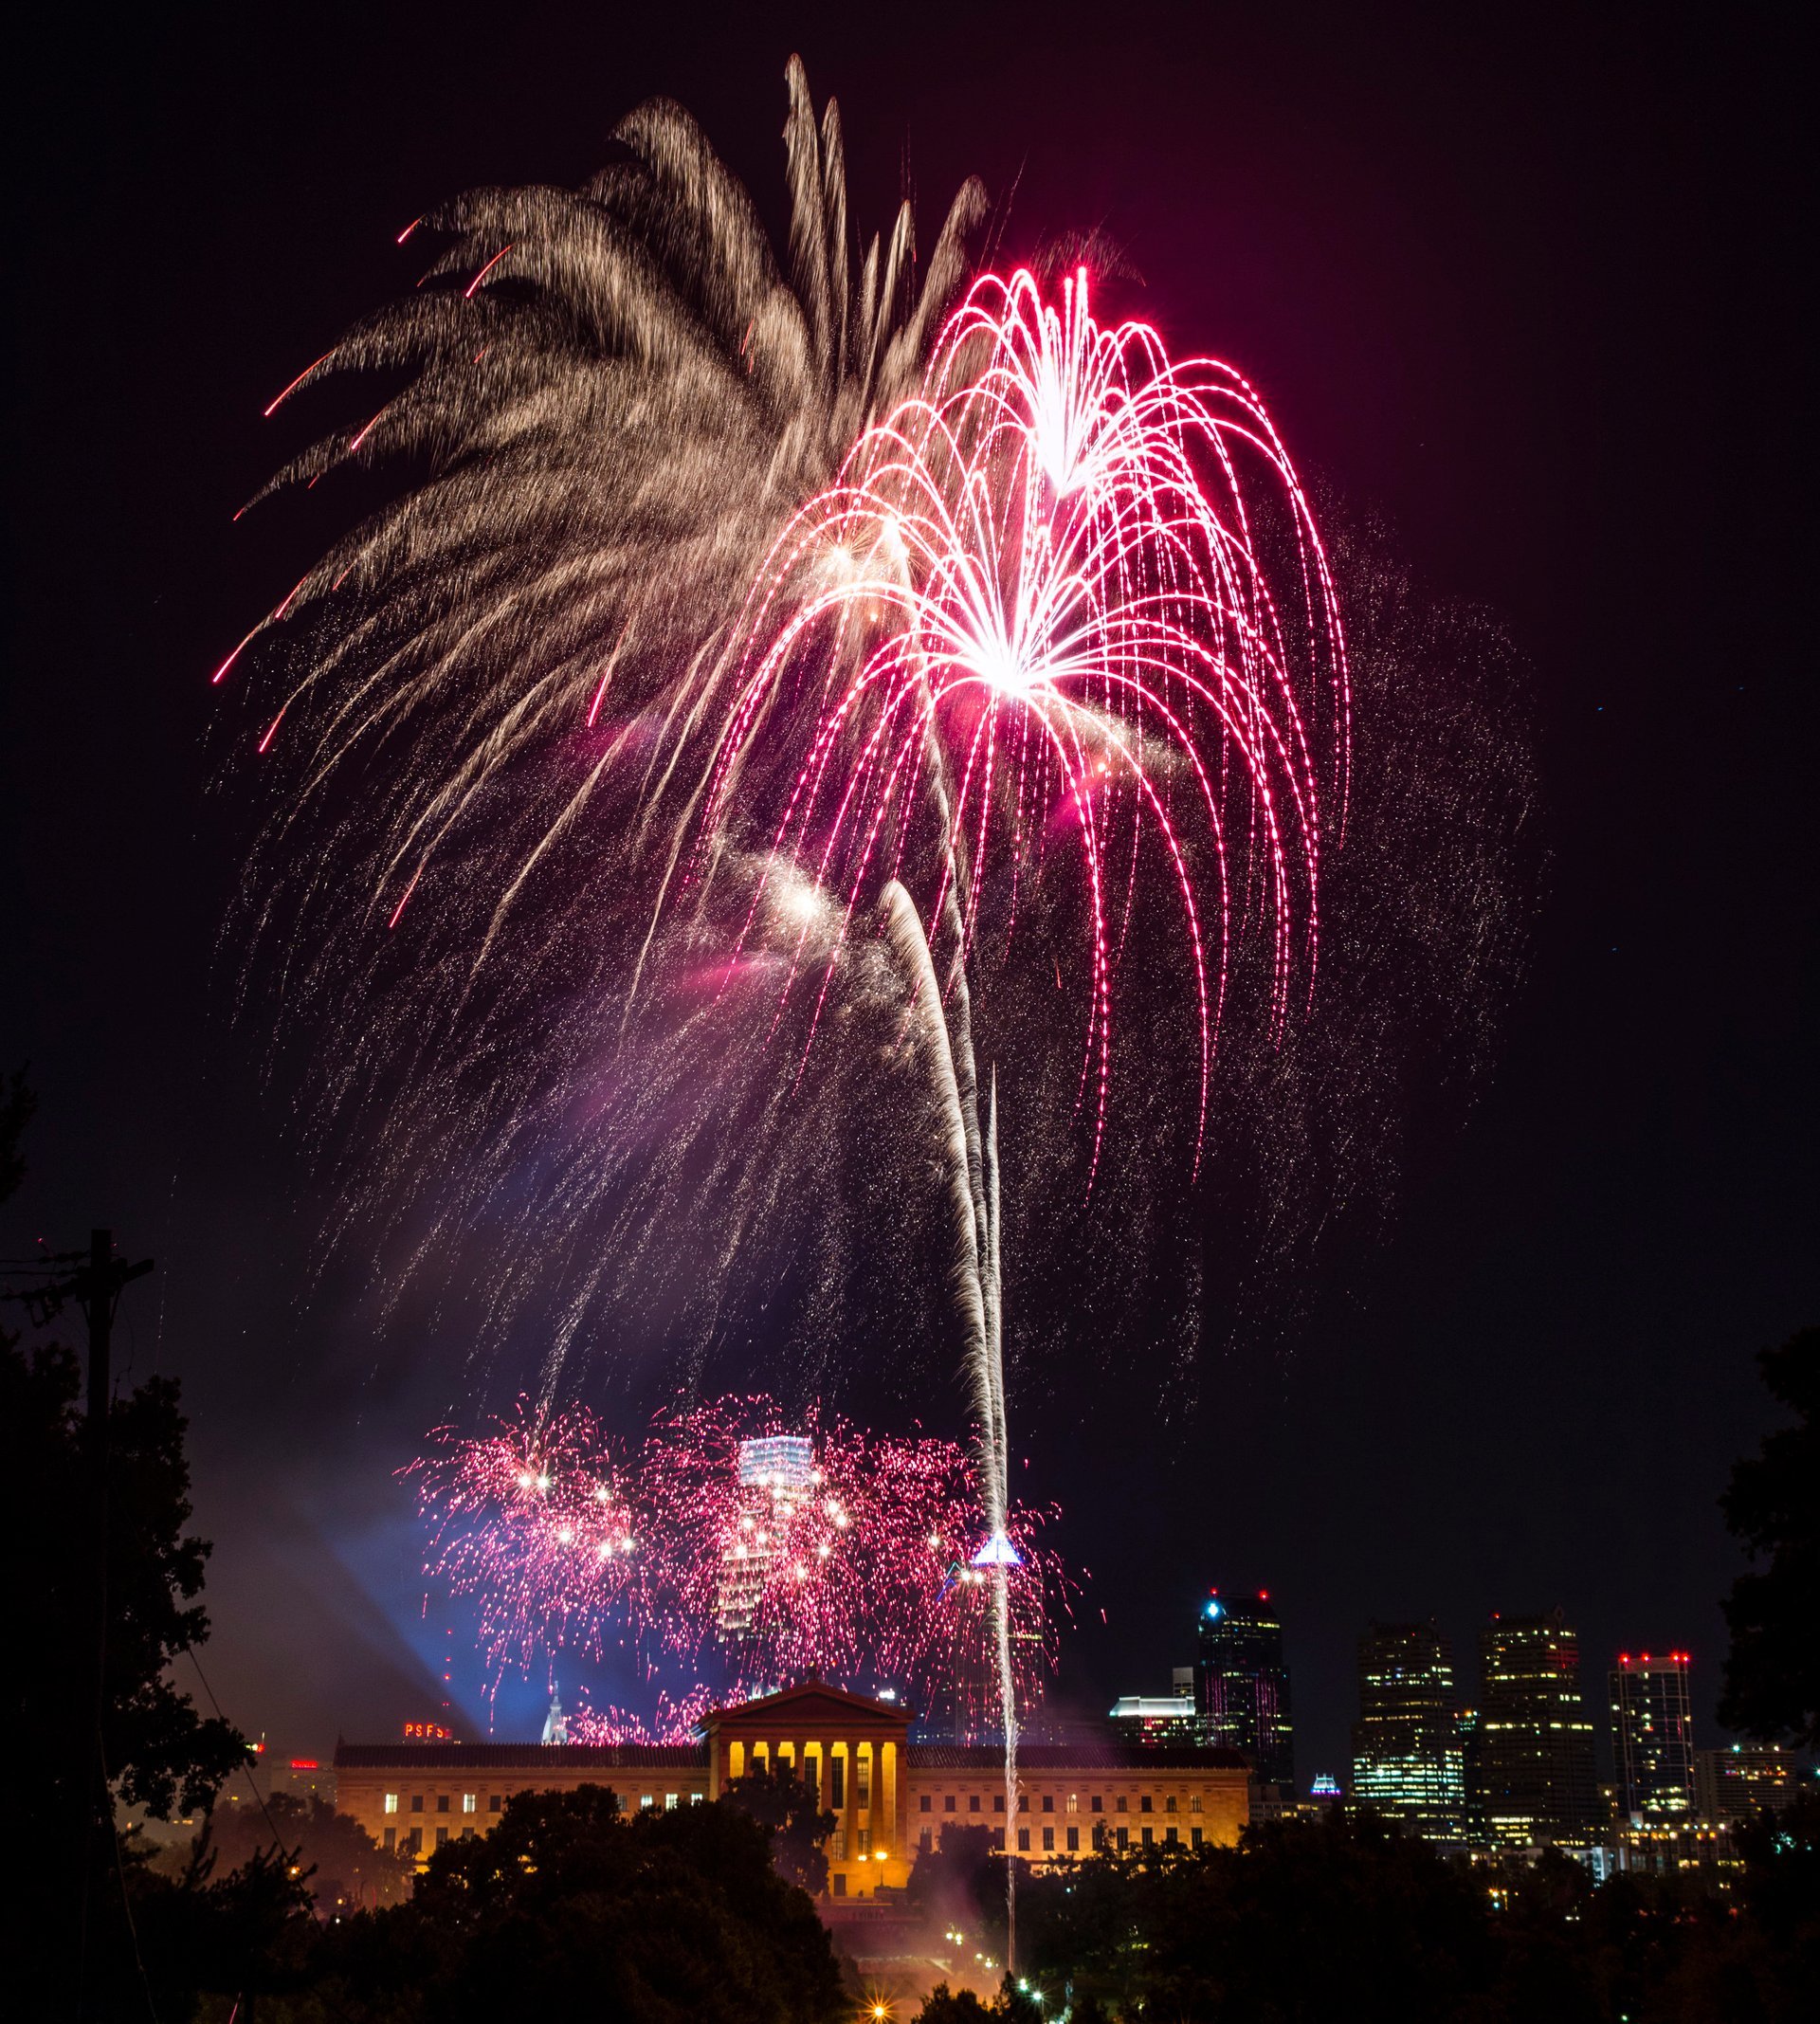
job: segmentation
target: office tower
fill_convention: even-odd
[[[1646,1654],[1622,1654],[1610,1676],[1611,1724],[1621,1817],[1691,1814],[1694,1803],[1694,1774],[1688,1662],[1686,1653]]]
[[[1543,1842],[1588,1847],[1595,1836],[1598,1814],[1592,1728],[1580,1692],[1578,1638],[1558,1609],[1545,1616],[1495,1616],[1481,1633],[1482,1696],[1469,1752],[1468,1806],[1487,1846],[1521,1847]]]
[[[1249,1759],[1259,1782],[1294,1789],[1293,1720],[1289,1672],[1284,1659],[1282,1623],[1265,1592],[1224,1598],[1215,1592],[1201,1607],[1193,1689],[1203,1743],[1238,1749]]]
[[[810,1497],[819,1477],[814,1466],[811,1441],[804,1435],[777,1435],[741,1440],[737,1452],[739,1515],[736,1535],[724,1552],[716,1615],[722,1637],[737,1637],[750,1628],[753,1611],[772,1558],[775,1537],[798,1506]]]
[[[1176,1668],[1172,1692],[1166,1696],[1127,1695],[1118,1699],[1107,1719],[1114,1736],[1121,1742],[1136,1746],[1192,1745],[1198,1741],[1199,1732],[1196,1715],[1192,1669]]]
[[[1368,1807],[1441,1845],[1461,1846],[1465,1838],[1463,1749],[1449,1647],[1432,1623],[1374,1623],[1358,1642],[1359,1719],[1354,1727],[1353,1796],[1356,1806]]]
[[[1735,1743],[1724,1747],[1695,1751],[1695,1790],[1699,1819],[1708,1825],[1725,1824],[1749,1817],[1764,1810],[1777,1811],[1791,1803],[1796,1791],[1797,1760],[1793,1752],[1774,1744]]]

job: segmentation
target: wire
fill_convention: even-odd
[[[284,1839],[279,1833],[248,1763],[242,1766],[243,1773],[274,1838],[276,1852],[284,1849]],[[227,1719],[202,1668],[194,1648],[186,1642],[183,1648],[193,1665],[217,1718],[225,1723]]]

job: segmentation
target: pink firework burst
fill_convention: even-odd
[[[922,397],[907,401],[858,441],[833,484],[800,510],[779,539],[747,607],[742,680],[710,779],[705,833],[717,837],[738,804],[742,780],[778,742],[778,717],[809,712],[770,841],[801,912],[802,880],[851,915],[886,878],[902,875],[924,810],[936,811],[939,868],[926,923],[949,922],[963,953],[976,927],[983,879],[1003,861],[1014,890],[1063,830],[1077,831],[1091,919],[1083,1084],[1094,1083],[1095,1162],[1103,1134],[1112,1042],[1112,988],[1149,842],[1169,865],[1194,981],[1201,1069],[1197,1158],[1234,934],[1255,918],[1271,941],[1272,1016],[1287,1011],[1299,963],[1312,986],[1326,804],[1344,798],[1349,709],[1344,637],[1327,564],[1301,485],[1260,397],[1233,370],[1209,358],[1174,364],[1148,325],[1096,323],[1081,269],[1051,306],[1029,273],[978,281],[944,330]],[[792,975],[815,966],[806,917]]]
[[[479,1605],[481,1649],[495,1680],[508,1669],[528,1670],[541,1654],[563,1648],[600,1657],[602,1627],[632,1584],[639,1532],[626,1468],[617,1465],[596,1421],[584,1412],[532,1414],[521,1399],[517,1415],[478,1440],[438,1429],[433,1451],[404,1472],[415,1478],[419,1506],[431,1530],[426,1575]]]
[[[598,1661],[609,1642],[628,1644],[648,1667],[682,1665],[699,1683],[679,1700],[662,1699],[649,1721],[617,1706],[580,1709],[572,1732],[588,1741],[667,1740],[687,1732],[714,1701],[741,1699],[809,1672],[863,1686],[892,1685],[934,1723],[966,1735],[989,1730],[998,1708],[992,1585],[980,1554],[979,1493],[972,1460],[953,1442],[874,1434],[812,1413],[794,1430],[767,1399],[718,1402],[657,1419],[634,1462],[620,1459],[590,1414],[572,1411],[540,1422],[521,1414],[479,1440],[442,1433],[434,1455],[411,1466],[432,1541],[427,1575],[479,1605],[481,1651],[495,1685],[507,1670],[526,1672],[564,1652]],[[1066,1610],[1072,1583],[1039,1534],[1052,1510],[1010,1513],[1008,1589],[1019,1700],[1034,1705],[1055,1663],[1057,1614]]]

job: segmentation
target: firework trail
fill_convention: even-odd
[[[982,1499],[966,1451],[946,1440],[875,1435],[812,1413],[793,1435],[767,1399],[707,1404],[656,1420],[636,1450],[620,1453],[587,1413],[537,1413],[527,1408],[477,1440],[445,1431],[410,1471],[432,1542],[426,1573],[435,1584],[479,1604],[482,1650],[494,1682],[566,1654],[598,1663],[612,1644],[628,1644],[648,1666],[674,1660],[698,1674],[701,1694],[737,1701],[809,1672],[838,1680],[894,1683],[930,1721],[974,1736],[996,1723],[998,1609],[985,1573],[970,1565]],[[1020,1561],[1009,1595],[1020,1705],[1034,1705],[1055,1662],[1058,1620],[1073,1586],[1040,1535],[1046,1512],[1008,1513]],[[664,1741],[686,1732],[707,1704],[663,1702],[649,1729]],[[578,1718],[591,1735],[635,1740],[640,1719],[614,1707]]]

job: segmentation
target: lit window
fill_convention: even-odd
[[[689,1803],[693,1806],[698,1806],[703,1803],[704,1796],[699,1792],[691,1794]]]
[[[1068,1794],[1066,1801],[1066,1812],[1071,1814],[1078,1814],[1079,1810],[1079,1794]]]
[[[664,1811],[672,1811],[677,1809],[679,1804],[679,1795],[675,1793],[666,1793],[664,1799]]]
[[[857,1858],[863,1862],[870,1858],[870,1828],[863,1826],[857,1829]]]
[[[462,1799],[462,1810],[464,1814],[471,1814],[477,1811],[477,1795],[470,1793],[464,1793]]]
[[[396,1814],[399,1809],[399,1795],[395,1793],[385,1793],[383,1800],[383,1811],[385,1814],[391,1815]]]
[[[655,1802],[654,1795],[641,1795],[640,1803],[641,1811],[653,1809]]]

